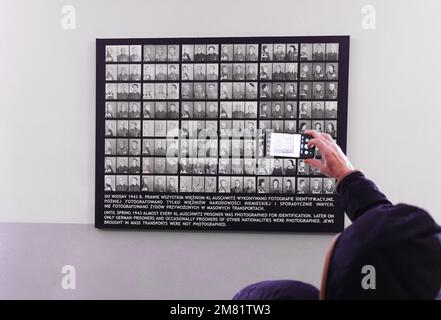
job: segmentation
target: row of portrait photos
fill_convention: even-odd
[[[218,83],[214,82],[198,82],[194,83],[157,83],[143,83],[141,92],[141,83],[106,83],[105,92],[105,96],[106,100],[181,100],[230,100],[235,99],[254,100],[258,98],[258,86],[257,82],[226,82],[220,84],[220,91],[218,94]],[[259,84],[260,88],[259,98],[264,100],[277,99],[333,99],[338,99],[338,87],[337,82],[300,82],[298,90],[297,83],[285,82],[277,82],[271,83],[264,82]]]
[[[104,173],[108,175],[121,174],[164,174],[199,175],[245,175],[274,176],[279,175],[304,176],[306,175],[319,176],[323,175],[319,169],[309,166],[303,159],[275,158],[265,159],[267,158],[257,159],[252,158],[236,159],[197,158],[153,157],[144,157],[142,158],[134,156],[128,157],[105,157]]]
[[[130,176],[122,175],[120,176],[105,176],[105,191],[110,192],[114,191],[119,192],[156,192],[161,193],[165,192],[170,193],[178,192],[233,193],[264,193],[287,194],[333,194],[335,191],[335,180],[330,178],[311,178],[282,176],[278,177],[245,177],[241,176],[227,177],[210,177],[190,176],[180,177],[179,182],[177,176],[166,176],[162,175],[154,176]]]
[[[105,62],[152,62],[179,61],[186,62],[239,61],[330,61],[338,61],[339,47],[338,43],[294,43],[274,43],[272,44],[220,44],[182,44],[182,52],[179,44],[160,45],[144,45],[144,48],[140,45],[108,45],[105,49]]]
[[[260,63],[260,68],[257,63],[222,63],[219,68],[219,64],[182,64],[182,73],[180,64],[144,64],[141,70],[141,64],[106,64],[105,81],[141,81],[139,80],[148,81],[214,81],[218,80],[223,81],[268,80],[280,81],[305,80],[338,80],[338,63],[330,62],[325,63]]]
[[[151,102],[143,102],[141,111],[140,102],[117,102],[107,101],[105,109],[105,118],[110,119],[114,118],[127,119],[139,119],[142,117],[145,119],[249,119],[290,119],[323,118],[332,119],[337,117],[337,101],[304,101],[300,103],[299,111],[297,108],[297,101],[266,101],[260,103],[259,113],[257,113],[258,109],[257,102],[246,102],[242,101],[228,102],[222,102],[220,105],[220,111],[218,102],[206,102],[202,101],[192,102],[184,102],[180,108],[180,102],[165,102],[161,101]]]
[[[261,120],[258,125],[257,120],[228,120],[214,121],[197,120],[181,121],[181,129],[177,120],[148,120],[142,121],[142,129],[140,120],[106,120],[105,131],[106,138],[119,137],[166,137],[170,139],[181,137],[184,141],[187,138],[197,138],[201,140],[209,140],[212,142],[220,138],[244,138],[255,139],[259,137],[263,139],[268,131],[279,133],[302,133],[307,130],[314,130],[330,134],[335,139],[337,135],[336,128],[337,120],[320,120]]]

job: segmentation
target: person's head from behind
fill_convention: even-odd
[[[421,209],[399,211],[390,206],[390,211],[382,214],[375,212],[367,212],[332,240],[327,253],[323,270],[320,294],[320,299],[334,300],[339,299],[374,300],[419,299],[432,300],[441,294],[440,288],[441,282],[441,229],[430,216],[427,212]],[[333,182],[328,179],[327,186],[332,188]]]

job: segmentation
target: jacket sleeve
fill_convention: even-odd
[[[387,204],[391,204],[384,194],[380,192],[374,182],[366,178],[361,171],[354,171],[342,179],[338,184],[337,191],[340,196],[342,205],[352,222],[369,210],[377,206]]]

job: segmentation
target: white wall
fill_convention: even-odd
[[[441,2],[437,0],[416,1],[300,0],[226,0],[222,1],[192,0],[139,1],[133,0],[76,0],[68,1],[46,0],[0,0],[0,60],[2,64],[0,80],[0,222],[80,223],[89,225],[94,220],[95,39],[109,37],[146,37],[347,35],[351,37],[349,91],[348,154],[356,166],[366,172],[394,202],[406,202],[425,207],[441,223],[440,183],[441,179],[441,150],[438,139],[441,116],[440,89],[441,67],[441,41],[439,37]],[[248,250],[247,259],[253,259],[253,255],[271,250],[272,272],[245,270],[235,278],[251,281],[266,277],[296,277],[319,284],[321,260],[330,236],[300,235],[252,234],[254,249],[249,246],[249,234],[234,234],[235,244],[228,252],[221,252],[227,259]],[[205,259],[204,249],[216,251],[218,246],[226,243],[232,233],[205,233],[196,235],[203,242],[195,253],[198,259]],[[361,8],[368,3],[374,5],[377,11],[377,30],[361,29]],[[67,3],[76,7],[77,29],[68,31],[61,28],[61,9]],[[182,233],[168,232],[166,237],[180,241]],[[225,288],[218,297],[229,298],[229,293]],[[145,232],[144,237],[152,237],[152,233]],[[126,237],[133,237],[133,233],[127,232]],[[292,246],[303,250],[291,251]],[[227,273],[222,281],[229,281]],[[287,254],[292,264],[286,263]],[[182,290],[182,298],[188,297]]]

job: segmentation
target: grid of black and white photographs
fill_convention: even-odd
[[[105,192],[188,193],[334,194],[336,182],[299,159],[275,158],[264,155],[264,137],[268,132],[301,133],[308,129],[329,133],[345,150],[346,138],[346,106],[340,111],[342,101],[346,104],[347,86],[341,87],[339,37],[300,37],[274,38],[259,38],[167,39],[145,39],[105,44],[105,53],[101,58],[106,68],[102,78],[105,87],[101,110],[104,123],[103,175]]]

